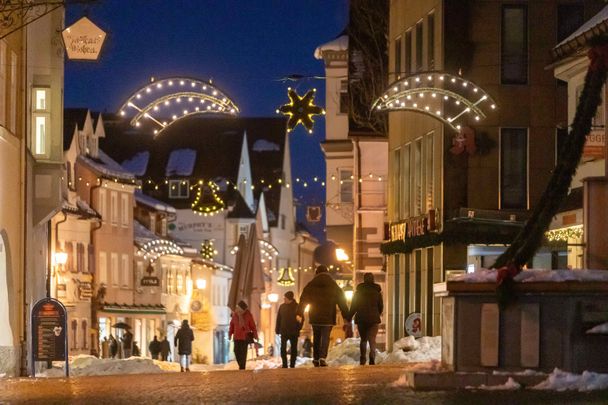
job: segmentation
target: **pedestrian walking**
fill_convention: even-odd
[[[110,342],[110,345],[109,343],[110,349],[110,354],[111,358],[116,358],[116,357],[118,353],[118,343],[114,336],[111,333],[109,338]]]
[[[174,344],[178,349],[178,353],[180,356],[180,372],[185,372],[183,371],[189,372],[190,356],[192,352],[192,342],[194,339],[194,335],[192,329],[190,328],[187,320],[183,320],[180,328],[177,332],[174,339]]]
[[[110,343],[107,336],[104,336],[104,337],[101,344],[101,350],[102,354],[101,357],[104,358],[108,358],[109,356],[109,345]]]
[[[247,304],[243,301],[239,301],[232,315],[229,328],[229,339],[233,337],[234,345],[234,354],[240,370],[244,370],[246,366],[246,359],[248,346],[258,339],[257,329],[252,315],[248,308]]]
[[[358,285],[354,294],[350,311],[350,316],[354,318],[356,324],[360,335],[360,365],[366,364],[366,352],[368,341],[370,346],[369,359],[369,365],[375,365],[376,339],[383,309],[383,300],[380,286],[374,282],[374,277],[372,273],[364,273],[364,282]]]
[[[277,316],[276,321],[275,333],[281,335],[281,347],[280,351],[282,360],[282,367],[287,369],[287,341],[290,345],[290,367],[294,369],[297,357],[297,343],[302,323],[297,319],[298,313],[298,304],[295,299],[293,291],[289,291],[284,294],[284,303],[280,305]],[[302,316],[300,313],[300,320]]]
[[[131,357],[132,353],[133,338],[133,334],[127,329],[124,333],[121,339],[123,352],[123,358],[127,358]]]
[[[160,352],[161,360],[163,361],[167,361],[171,350],[170,344],[166,337],[167,336],[163,336],[163,340],[160,341]]]
[[[328,271],[327,267],[323,265],[319,265],[316,270],[315,277],[307,284],[303,290],[298,308],[298,314],[303,313],[309,304],[309,320],[313,330],[313,365],[316,367],[323,367],[327,366],[326,359],[329,346],[329,339],[332,328],[336,323],[336,305],[339,307],[344,319],[350,322],[348,307],[344,293],[331,276]]]
[[[161,342],[157,340],[157,336],[154,336],[153,340],[150,342],[148,348],[152,359],[153,359],[157,360],[161,351]]]

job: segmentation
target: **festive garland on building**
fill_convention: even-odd
[[[585,79],[584,88],[577,107],[572,127],[560,154],[552,176],[542,196],[525,225],[510,246],[497,260],[493,267],[499,269],[497,280],[497,294],[499,302],[503,307],[512,297],[513,278],[520,272],[525,263],[529,262],[537,251],[552,220],[566,196],[572,180],[581,159],[587,136],[591,130],[592,120],[601,102],[601,92],[606,80],[608,64],[608,44],[600,44],[592,47],[589,53],[590,63]]]

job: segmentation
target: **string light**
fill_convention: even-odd
[[[549,242],[558,241],[562,241],[566,242],[570,239],[578,239],[582,238],[583,234],[583,226],[581,225],[571,227],[551,230],[545,232],[545,236]]]
[[[217,194],[219,187],[215,182],[211,181],[206,182],[206,183],[199,181],[197,187],[197,192],[194,200],[191,206],[193,212],[203,216],[211,216],[221,211],[225,208],[225,203]],[[213,201],[204,201],[204,196],[209,196],[207,200],[211,199]]]
[[[209,260],[213,261],[215,257],[219,253],[215,248],[214,244],[212,240],[204,240],[201,244],[199,253],[203,259]]]
[[[183,249],[174,242],[169,240],[161,239],[157,239],[146,242],[140,249],[137,253],[137,255],[142,257],[146,260],[151,259],[149,260],[154,261],[160,257],[160,256],[172,254],[177,255],[183,255]]]

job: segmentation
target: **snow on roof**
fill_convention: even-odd
[[[83,155],[79,155],[78,158],[87,164],[92,169],[99,173],[100,175],[112,178],[118,178],[116,179],[135,181],[135,175],[127,171],[120,165],[101,150],[99,150],[97,159]]]
[[[135,174],[137,176],[143,176],[146,172],[150,155],[149,151],[143,151],[137,153],[130,158],[123,161],[121,165],[124,169]]]
[[[192,174],[196,160],[196,151],[192,149],[176,149],[171,152],[169,158],[166,168],[165,173],[166,176],[188,176],[192,175]]]
[[[280,147],[277,143],[271,142],[265,139],[258,139],[253,145],[252,150],[256,152],[271,151],[280,151]]]
[[[584,34],[588,31],[592,30],[594,27],[608,19],[608,6],[605,6],[602,10],[586,22],[569,36],[557,45],[555,48],[558,48],[564,44],[569,42],[575,38]]]
[[[314,56],[317,59],[323,59],[323,52],[328,51],[344,51],[348,50],[348,35],[341,35],[335,39],[319,46],[315,49]]]
[[[137,245],[141,246],[148,242],[152,240],[161,239],[156,234],[151,231],[138,221],[134,219],[133,235],[134,233],[134,240]]]
[[[163,202],[156,199],[145,194],[140,190],[135,190],[134,197],[137,202],[159,211],[163,211],[171,213],[176,213],[176,209],[173,207]]]

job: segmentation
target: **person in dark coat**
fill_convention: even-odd
[[[303,313],[309,304],[309,320],[313,330],[313,365],[316,367],[322,367],[327,366],[326,361],[329,345],[329,339],[332,328],[336,323],[336,305],[338,305],[344,319],[350,322],[348,307],[344,293],[328,272],[327,267],[323,265],[319,265],[316,270],[316,275],[305,287],[300,298],[300,302],[298,308],[298,314]]]
[[[167,361],[171,350],[170,344],[165,335],[162,340],[160,342],[160,352],[161,360],[163,361]]]
[[[186,371],[189,372],[190,356],[192,352],[192,342],[194,339],[194,335],[192,329],[190,328],[187,320],[183,320],[181,327],[176,334],[174,340],[174,346],[178,348],[178,353],[180,356],[180,371],[182,372]]]
[[[133,334],[127,329],[126,329],[121,339],[122,343],[123,354],[123,358],[127,358],[131,357],[132,353],[133,345]]]
[[[232,315],[229,328],[229,339],[233,338],[234,344],[234,354],[240,370],[244,370],[246,367],[247,349],[249,344],[258,339],[257,329],[252,314],[248,309],[248,305],[243,301],[239,301]]]
[[[153,340],[149,343],[149,347],[148,348],[152,359],[153,359],[157,360],[161,351],[161,342],[157,340],[157,336],[154,336]]]
[[[360,344],[360,365],[366,364],[366,352],[368,341],[370,346],[369,361],[370,366],[375,364],[376,343],[376,339],[383,309],[383,300],[380,286],[374,282],[374,277],[372,273],[365,273],[364,278],[364,282],[358,285],[353,297],[350,312],[350,316],[354,318],[361,339]]]
[[[295,300],[293,291],[289,291],[284,294],[284,303],[280,305],[276,320],[275,333],[281,335],[281,349],[282,367],[287,369],[287,342],[290,341],[290,367],[294,369],[297,357],[297,345],[299,334],[302,324],[297,318],[298,303]]]
[[[118,353],[118,343],[116,339],[113,335],[110,334],[109,341],[110,339],[109,349],[110,347],[110,354],[111,358],[115,358]]]

